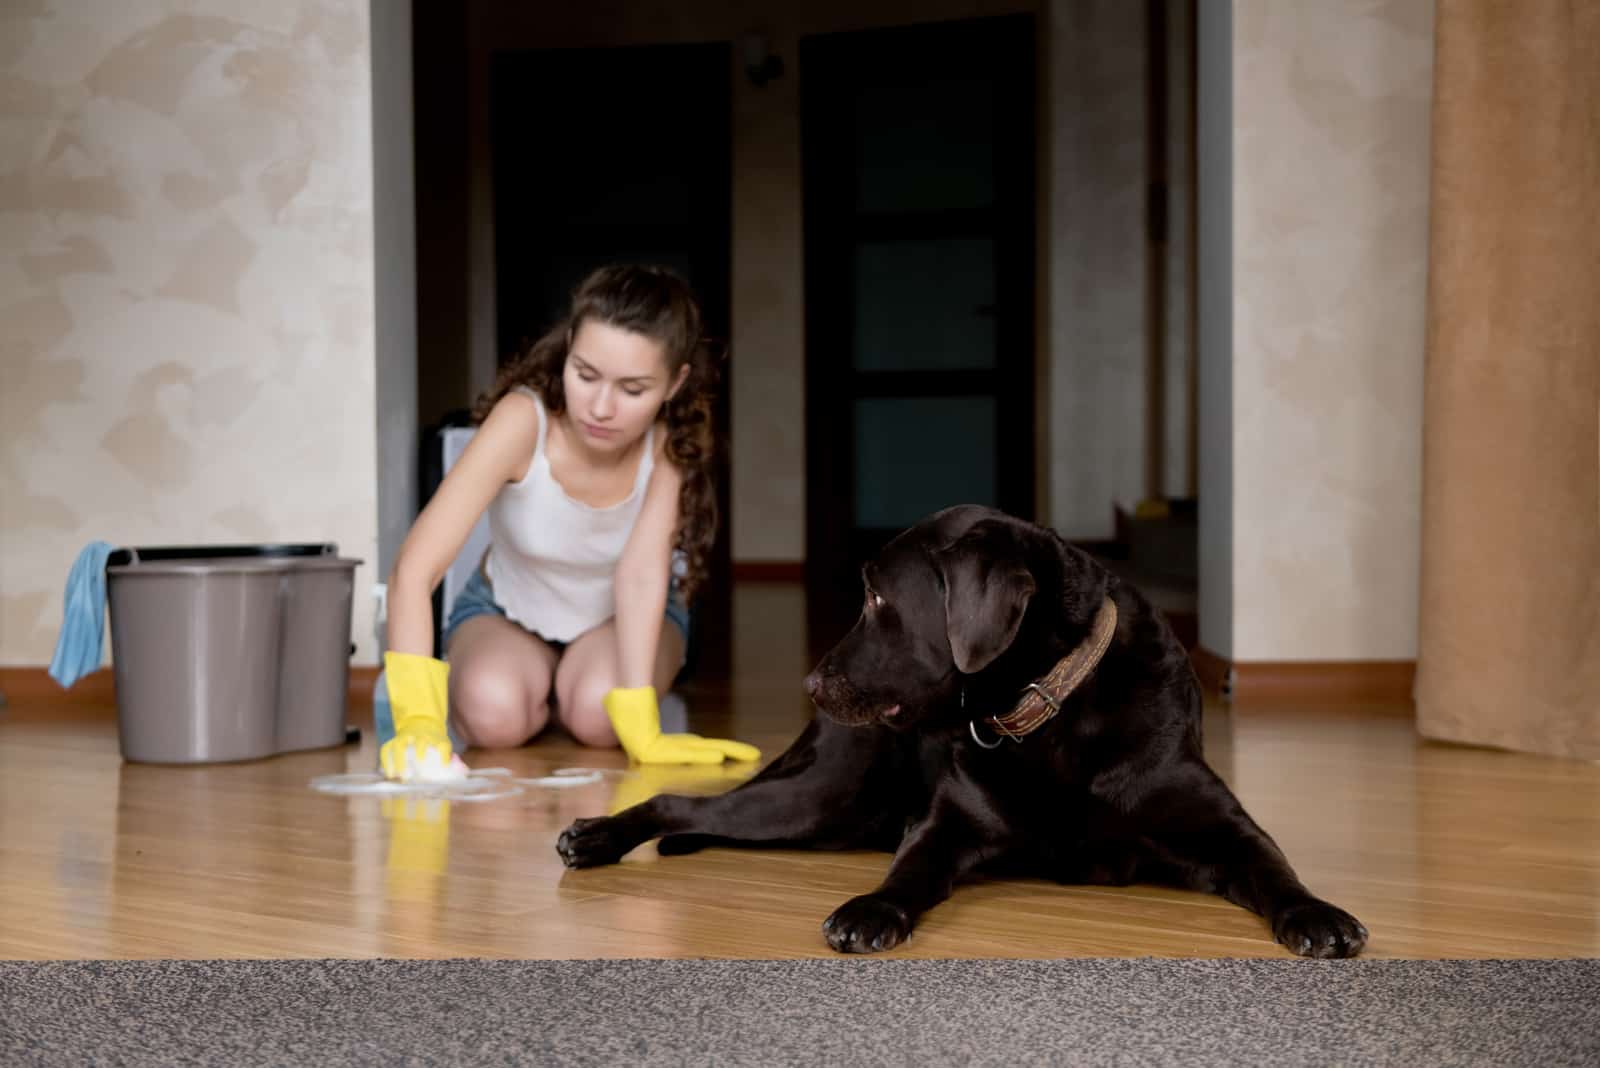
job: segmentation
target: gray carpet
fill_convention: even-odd
[[[1600,961],[1380,962],[1098,960],[1037,961],[932,961],[839,959],[811,961],[213,961],[0,963],[0,1065],[276,1065],[419,1064],[728,1065],[1149,1064],[1218,1065],[1594,1065],[1600,1062]]]

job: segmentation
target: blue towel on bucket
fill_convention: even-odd
[[[106,598],[106,562],[115,547],[101,541],[92,541],[81,550],[69,573],[65,588],[62,627],[48,674],[64,688],[69,688],[82,677],[96,670],[101,664]]]

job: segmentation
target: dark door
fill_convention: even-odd
[[[1034,489],[1035,23],[1025,14],[805,38],[800,47],[807,338],[807,571],[814,639],[822,643],[854,617],[859,600],[858,565],[897,532],[933,510],[957,503],[983,503],[1032,518]]]
[[[730,45],[716,44],[497,52],[490,75],[499,350],[505,360],[565,311],[572,289],[593,268],[614,262],[650,262],[675,268],[688,279],[702,302],[708,334],[724,345],[729,335],[731,239]],[[726,665],[731,601],[727,454],[724,446],[718,464],[719,530],[708,588],[696,608],[692,655],[699,670],[720,670]],[[725,365],[717,403],[717,432],[725,444],[729,430],[729,382]]]

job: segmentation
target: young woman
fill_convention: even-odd
[[[395,736],[381,742],[380,763],[390,778],[407,778],[452,765],[451,728],[464,746],[519,746],[541,731],[554,713],[578,742],[597,747],[618,745],[643,763],[708,763],[758,759],[759,751],[743,743],[660,732],[657,693],[666,691],[684,661],[690,600],[703,581],[717,521],[712,480],[711,389],[714,377],[697,303],[684,281],[660,268],[627,266],[601,268],[576,289],[568,316],[505,370],[474,412],[480,428],[407,534],[389,579],[386,680]],[[485,558],[450,610],[443,639],[448,663],[432,658],[432,592],[485,510],[492,540]]]

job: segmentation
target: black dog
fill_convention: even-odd
[[[558,838],[557,849],[569,868],[607,864],[658,835],[661,855],[682,854],[710,845],[894,851],[888,875],[877,891],[847,901],[822,925],[827,941],[838,951],[886,950],[907,939],[921,914],[948,896],[957,880],[977,870],[1088,884],[1157,883],[1214,893],[1266,917],[1277,940],[1301,956],[1346,957],[1360,952],[1368,933],[1353,916],[1309,893],[1278,848],[1202,759],[1200,688],[1182,645],[1144,597],[1050,531],[985,508],[963,506],[939,512],[901,534],[864,568],[865,602],[860,620],[804,681],[822,714],[785,753],[741,787],[717,797],[658,796],[608,818],[578,819]]]

